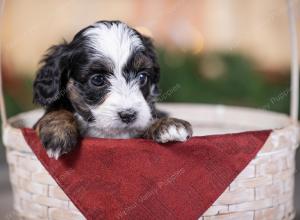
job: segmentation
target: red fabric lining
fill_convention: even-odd
[[[23,133],[28,144],[46,169],[86,218],[90,220],[108,219],[145,220],[169,220],[173,219],[192,220],[196,219],[204,213],[254,157],[264,144],[271,131],[256,131],[233,134],[194,137],[184,143],[171,143],[162,145],[149,140],[139,139],[131,139],[123,140],[87,138],[83,139],[77,149],[57,161],[53,159],[49,159],[34,130],[23,128]]]

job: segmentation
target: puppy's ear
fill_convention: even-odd
[[[69,57],[68,46],[66,42],[62,43],[62,44],[51,47],[41,62],[42,65],[37,74],[33,87],[33,102],[44,106],[48,106],[56,101],[60,100],[65,94],[65,89],[67,81],[69,77]]]
[[[142,39],[144,46],[145,44],[146,50],[146,55],[151,58],[152,61],[154,65],[153,66],[153,70],[154,74],[152,78],[152,84],[157,84],[159,82],[160,74],[160,67],[158,61],[157,56],[154,45],[152,39],[146,36],[142,35]]]
[[[142,35],[143,44],[145,45],[146,49],[146,55],[151,58],[151,59],[153,63],[153,74],[151,74],[151,82],[150,93],[152,97],[158,97],[160,94],[159,87],[158,89],[158,84],[160,77],[160,68],[156,52],[152,39],[146,36]]]

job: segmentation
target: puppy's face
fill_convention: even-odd
[[[99,22],[80,31],[69,44],[66,43],[55,47],[51,50],[44,60],[44,65],[40,70],[37,76],[34,86],[34,98],[36,102],[48,106],[62,105],[61,103],[69,104],[75,111],[78,118],[85,126],[93,128],[98,132],[106,133],[105,131],[121,133],[125,131],[132,133],[138,133],[146,128],[149,124],[152,118],[152,114],[154,97],[157,96],[157,85],[159,77],[159,68],[151,41],[123,23],[115,21],[116,22]]]

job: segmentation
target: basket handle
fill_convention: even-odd
[[[297,123],[298,119],[299,97],[299,62],[298,51],[297,34],[296,23],[293,6],[293,0],[287,0],[288,11],[289,23],[290,38],[291,56],[291,88],[290,109],[290,114],[291,118],[294,123]]]
[[[288,13],[289,21],[290,43],[291,51],[291,89],[290,112],[290,116],[293,122],[296,123],[298,122],[299,94],[299,73],[298,52],[297,37],[296,22],[293,7],[293,0],[287,0]],[[1,68],[2,70],[1,59],[1,38],[0,40],[0,106],[2,125],[2,129],[8,125],[7,117],[6,112],[4,98],[2,82],[2,73]],[[2,22],[5,0],[0,0],[1,7],[0,10],[0,23],[1,21],[0,27],[0,31],[2,27]]]
[[[3,83],[2,76],[2,50],[1,43],[2,45],[2,40],[0,37],[0,105],[2,128],[2,134],[4,130],[4,129],[7,125],[8,124],[7,119],[5,104],[3,90],[2,81]],[[5,4],[5,0],[0,0],[0,30],[3,30],[2,24],[3,26],[3,13]]]

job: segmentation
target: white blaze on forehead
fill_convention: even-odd
[[[117,74],[121,71],[122,67],[125,65],[133,51],[134,51],[143,47],[141,39],[137,36],[135,32],[124,23],[114,23],[110,25],[106,25],[102,23],[96,23],[94,28],[88,29],[84,35],[90,37],[90,46],[101,53],[101,55],[108,57],[112,60],[115,66],[115,70]]]

